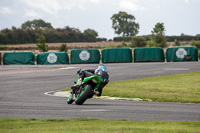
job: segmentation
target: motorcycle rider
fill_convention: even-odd
[[[107,73],[109,72],[107,71],[105,66],[102,64],[100,65],[99,65],[97,69],[79,69],[81,70],[77,71],[77,74],[79,74],[79,78],[77,82],[70,88],[75,89],[76,89],[80,87],[81,83],[82,84],[85,77],[89,77],[95,75],[97,75],[103,78],[103,80],[106,79],[110,78],[109,77]],[[103,88],[102,86],[101,90],[95,90],[95,92],[98,96],[99,93],[101,96],[102,88]],[[106,77],[105,75],[103,76],[102,74],[103,72],[106,73]]]

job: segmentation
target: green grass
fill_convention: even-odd
[[[54,133],[52,132],[61,133],[71,132],[74,133],[107,133],[111,132],[120,133],[128,132],[145,133],[196,133],[200,133],[200,122],[182,122],[160,121],[134,121],[120,120],[116,121],[106,120],[93,119],[83,118],[80,118],[76,119],[0,119],[0,132],[3,133],[42,133]]]
[[[134,98],[151,99],[152,101],[165,102],[185,102],[196,103],[200,103],[200,71],[195,72],[185,73],[166,76],[155,77],[138,79],[122,81],[118,81],[110,83],[104,88],[103,93],[104,96],[123,97],[130,98]]]

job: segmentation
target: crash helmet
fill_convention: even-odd
[[[100,66],[99,65],[97,69],[100,70],[106,70],[106,68],[102,63]]]
[[[101,76],[102,79],[104,80],[109,78],[108,71],[107,71],[105,66],[103,65],[102,65],[98,66],[99,67],[95,70],[95,74]]]

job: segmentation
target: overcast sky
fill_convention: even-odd
[[[50,22],[54,28],[63,28],[66,26],[68,26],[80,29],[82,32],[86,29],[90,28],[98,32],[99,37],[104,37],[110,39],[117,36],[112,28],[112,22],[110,18],[114,14],[120,11],[124,11],[135,16],[136,22],[140,24],[139,35],[146,35],[151,34],[151,32],[156,23],[160,22],[164,23],[166,31],[166,35],[179,35],[182,33],[192,35],[200,34],[200,0],[0,0],[0,30],[14,26],[19,28],[21,24],[28,20],[41,19],[47,22]]]

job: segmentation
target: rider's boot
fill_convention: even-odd
[[[80,78],[79,78],[76,84],[74,84],[71,88],[71,89],[75,89],[79,88],[82,83],[82,79]]]

